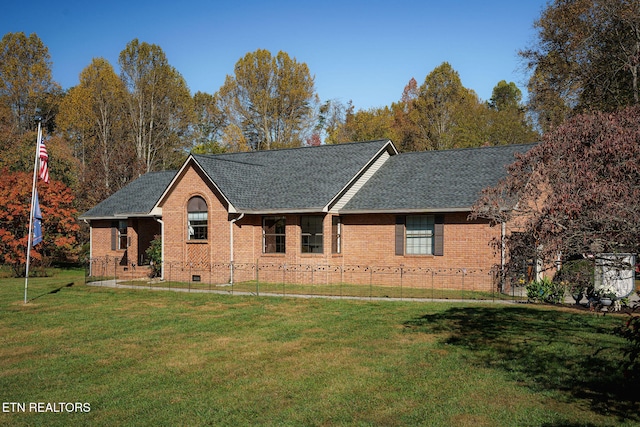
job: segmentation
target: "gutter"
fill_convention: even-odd
[[[452,207],[450,208],[404,208],[382,209],[342,209],[338,210],[338,214],[399,214],[422,213],[451,213],[470,212],[472,207]]]
[[[245,213],[241,213],[239,217],[235,218],[230,221],[230,280],[229,284],[233,285],[234,281],[234,236],[233,227],[234,223],[242,219],[245,215]]]
[[[140,218],[156,218],[158,214],[156,213],[123,213],[121,214],[115,214],[107,216],[86,216],[82,215],[77,218],[80,220],[86,221],[89,220],[112,220],[117,219]]]
[[[505,283],[505,276],[506,254],[506,222],[502,221],[501,226],[501,279],[501,283],[502,291],[504,291]]]
[[[314,214],[319,214],[327,211],[322,209],[324,207],[312,207],[310,208],[287,208],[265,209],[244,209],[243,214],[256,215],[275,215],[298,214],[303,214],[307,213]],[[237,212],[229,212],[232,213],[239,213]]]

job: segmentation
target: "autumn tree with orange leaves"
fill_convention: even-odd
[[[71,191],[63,182],[51,180],[48,184],[39,183],[39,198],[42,215],[43,242],[35,246],[30,253],[35,265],[45,266],[55,261],[65,261],[71,259],[75,254],[79,226],[76,220],[77,212],[73,205],[73,196]],[[0,264],[10,265],[16,276],[23,276],[25,272],[31,197],[32,175],[24,172],[10,172],[5,168],[0,174]]]

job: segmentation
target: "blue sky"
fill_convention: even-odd
[[[214,93],[222,86],[226,75],[232,75],[235,63],[247,53],[266,48],[275,56],[280,50],[308,65],[321,100],[337,99],[345,103],[351,100],[358,110],[388,105],[399,100],[405,85],[413,76],[420,85],[434,68],[447,60],[459,74],[464,86],[473,90],[484,100],[490,99],[492,88],[501,80],[514,81],[526,95],[526,78],[517,51],[530,45],[535,39],[533,24],[546,4],[546,0],[397,0],[253,1],[135,1],[35,1],[8,1],[0,14],[0,35],[12,32],[36,33],[48,48],[53,64],[53,79],[66,89],[77,84],[79,73],[96,57],[106,58],[117,70],[118,55],[133,38],[160,46],[167,56],[169,63],[181,73],[192,92]]]

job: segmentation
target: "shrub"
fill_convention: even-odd
[[[155,236],[150,245],[145,252],[149,259],[151,263],[152,270],[151,273],[151,277],[158,277],[161,275],[162,263],[162,241],[161,236]]]
[[[565,289],[563,284],[553,281],[549,278],[546,277],[537,281],[533,281],[526,286],[526,290],[528,299],[537,302],[541,302],[554,304],[558,304],[562,302],[564,298]]]

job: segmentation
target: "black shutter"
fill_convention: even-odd
[[[118,222],[113,220],[111,228],[111,250],[115,250],[117,249],[118,231]]]
[[[404,256],[405,228],[405,216],[396,216],[395,235],[395,255]]]
[[[443,256],[444,252],[444,215],[435,215],[434,238],[434,256]]]

